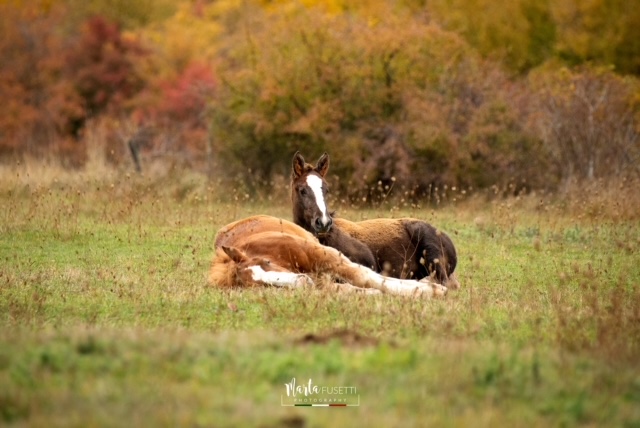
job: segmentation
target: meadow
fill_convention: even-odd
[[[242,186],[207,180],[197,174],[178,170],[162,176],[143,176],[107,170],[71,173],[52,167],[14,165],[0,170],[0,426],[259,426],[263,427],[378,426],[640,426],[640,234],[637,183],[601,184],[561,196],[532,192],[504,197],[501,192],[470,192],[448,188],[435,200],[408,202],[393,194],[365,206],[354,205],[335,194],[333,207],[349,219],[411,215],[431,222],[451,235],[459,252],[458,277],[463,287],[438,300],[341,294],[325,289],[217,289],[206,284],[216,230],[232,220],[259,213],[291,218],[286,186],[280,183],[251,197]],[[293,377],[300,384],[356,387],[360,398],[358,407],[282,407],[281,399]]]

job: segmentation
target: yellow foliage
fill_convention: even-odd
[[[561,2],[552,2],[551,8],[554,18],[557,23],[559,35],[558,48],[561,54],[569,56],[581,61],[587,61],[598,57],[602,59],[602,62],[612,64],[615,60],[615,47],[622,41],[626,26],[626,16],[631,13],[633,8],[638,6],[627,0],[613,0],[609,1],[597,0],[566,0]]]
[[[509,68],[517,70],[526,69],[540,60],[536,51],[542,48],[535,43],[546,43],[551,40],[541,40],[541,30],[535,27],[536,23],[531,14],[545,14],[545,2],[540,2],[536,0],[519,0],[504,2],[500,2],[489,0],[434,0],[429,3],[429,10],[438,21],[442,23],[445,28],[461,33],[482,55],[492,57],[506,63]]]
[[[191,2],[180,2],[173,16],[163,21],[157,22],[139,31],[138,34],[146,45],[154,49],[150,60],[152,63],[146,66],[148,72],[152,75],[164,76],[182,71],[188,64],[194,61],[206,63],[213,63],[216,56],[219,38],[223,28],[216,20],[218,13],[219,3],[239,3],[237,2],[217,2],[212,5],[203,6],[203,10],[197,10]]]
[[[274,13],[280,13],[285,11],[294,12],[299,6],[303,6],[306,8],[317,8],[331,15],[336,15],[344,12],[348,10],[360,9],[370,1],[329,0],[258,0],[258,3],[268,11]]]

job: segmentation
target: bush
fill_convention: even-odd
[[[85,124],[89,118],[107,114],[119,116],[127,113],[125,105],[144,85],[143,79],[134,72],[134,59],[145,53],[136,41],[123,37],[118,25],[97,16],[83,21],[78,39],[60,30],[68,10],[62,5],[45,6],[30,3],[22,8],[9,3],[0,5],[3,21],[1,26],[0,59],[4,65],[0,76],[0,97],[9,100],[9,114],[0,119],[0,152],[13,155],[60,156],[76,167],[85,160],[86,150],[82,136]]]
[[[638,165],[640,158],[640,131],[638,127],[639,99],[640,88],[636,79],[619,77],[608,70],[588,68],[576,71],[563,70],[555,71],[545,71],[532,76],[532,85],[538,89],[535,105],[537,131],[557,173],[565,183],[571,180],[588,180],[629,176],[638,176],[640,169]]]
[[[510,179],[520,165],[530,161],[536,142],[522,127],[521,112],[512,102],[512,86],[495,65],[481,60],[461,38],[417,16],[387,13],[384,20],[365,19],[353,14],[329,15],[315,9],[298,8],[288,14],[265,14],[256,10],[248,26],[251,31],[228,45],[237,46],[225,58],[220,71],[222,84],[214,107],[216,131],[221,153],[235,172],[250,178],[269,181],[274,174],[287,175],[291,156],[298,148],[311,157],[327,150],[332,156],[332,171],[344,186],[371,187],[396,180],[419,193],[439,184],[482,185]]]

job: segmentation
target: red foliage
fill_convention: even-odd
[[[212,95],[215,88],[215,83],[212,70],[208,65],[199,63],[191,63],[177,76],[173,79],[164,81],[160,85],[162,93],[162,98],[156,109],[158,115],[167,119],[180,122],[195,127],[202,123],[202,117],[205,110],[207,101]]]
[[[87,112],[87,116],[96,115],[103,112],[113,113],[122,108],[124,102],[134,96],[143,86],[143,79],[136,74],[133,62],[137,56],[145,54],[144,50],[137,42],[123,38],[119,28],[117,24],[109,22],[104,17],[96,16],[87,20],[82,29],[80,43],[66,55],[68,78],[74,82],[75,89],[82,98]]]
[[[0,27],[0,61],[3,65],[0,71],[0,96],[5,102],[4,114],[0,118],[0,152],[18,154],[29,153],[35,155],[61,154],[76,165],[84,156],[84,144],[78,138],[88,117],[104,114],[120,115],[126,104],[144,85],[143,79],[136,74],[134,64],[135,58],[145,53],[138,43],[123,37],[117,25],[109,22],[101,17],[93,17],[84,22],[79,36],[60,31],[66,19],[66,9],[60,5],[47,9],[20,7],[0,4],[0,12],[4,21]]]
[[[152,144],[145,143],[146,148],[158,153],[169,152],[182,155],[197,154],[203,154],[204,150],[208,128],[208,106],[216,88],[216,83],[211,67],[205,64],[195,62],[189,64],[179,73],[173,77],[160,80],[146,89],[137,99],[138,108],[134,113],[134,120],[143,128],[153,130],[154,138]]]
[[[56,51],[59,44],[55,38],[50,37],[61,17],[55,13],[41,13],[36,9],[27,8],[21,9],[12,4],[0,4],[0,15],[3,21],[0,28],[0,97],[3,101],[2,114],[0,114],[0,154],[17,153],[24,150],[39,151],[41,146],[46,144],[46,137],[50,132],[53,120],[52,113],[46,107],[49,97],[47,88],[51,83],[59,64],[55,61],[51,52]]]

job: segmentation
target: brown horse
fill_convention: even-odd
[[[353,261],[371,268],[386,275],[402,279],[409,278],[419,280],[430,277],[452,289],[460,288],[454,272],[457,262],[456,250],[452,241],[447,235],[426,222],[412,218],[386,219],[376,219],[354,222],[339,218],[335,218],[329,213],[325,199],[328,186],[325,179],[329,166],[329,157],[327,152],[320,157],[315,166],[307,163],[298,151],[293,158],[291,182],[291,193],[294,222],[318,238],[321,244],[335,248]]]
[[[219,230],[215,242],[215,254],[210,271],[209,284],[221,287],[261,285],[270,285],[286,287],[297,287],[315,284],[312,278],[324,274],[330,274],[357,287],[376,289],[385,292],[410,296],[419,295],[425,296],[444,295],[447,291],[445,287],[439,284],[385,277],[363,266],[351,261],[335,249],[321,245],[313,235],[291,222],[273,217],[261,215],[246,218],[232,223]]]

